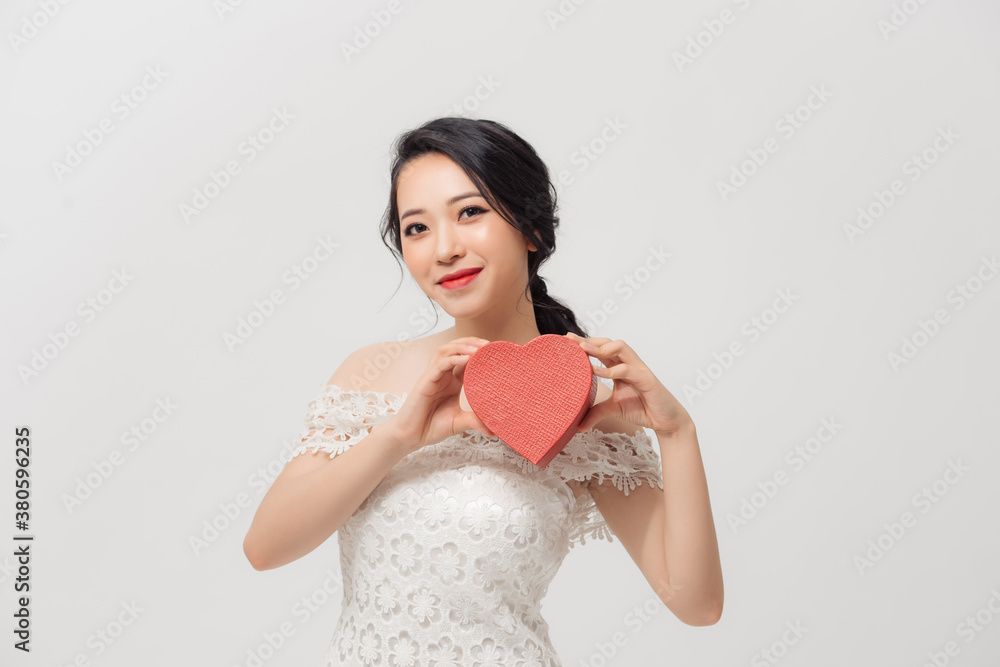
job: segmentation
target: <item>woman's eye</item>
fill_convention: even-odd
[[[470,206],[463,209],[460,214],[460,219],[466,212],[471,212],[470,217],[487,212],[487,209],[477,206]],[[423,227],[427,227],[422,223],[412,223],[405,228],[403,232],[403,236],[409,236],[414,228]],[[411,233],[420,233],[419,228]]]
[[[486,210],[480,207],[476,206],[465,207],[461,212],[463,214],[469,211],[482,212],[486,212]]]

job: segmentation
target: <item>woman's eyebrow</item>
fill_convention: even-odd
[[[461,194],[451,198],[446,202],[449,206],[463,199],[475,197],[481,197],[480,192],[469,192],[467,193]],[[417,214],[422,214],[426,212],[424,209],[411,209],[401,215],[399,220],[402,221],[406,216]]]

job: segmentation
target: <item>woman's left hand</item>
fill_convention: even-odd
[[[571,332],[565,335],[577,342],[586,353],[600,360],[606,367],[592,366],[594,374],[599,377],[612,379],[614,384],[611,397],[592,406],[579,425],[578,432],[592,429],[598,422],[607,417],[618,417],[655,431],[657,435],[671,435],[693,422],[687,411],[657,378],[651,370],[639,357],[632,348],[622,341],[599,337],[583,338]]]

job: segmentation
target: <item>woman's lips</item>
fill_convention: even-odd
[[[454,290],[463,288],[473,281],[481,272],[481,269],[475,273],[469,274],[459,278],[439,283],[443,288],[449,290]]]

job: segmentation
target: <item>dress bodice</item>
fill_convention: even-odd
[[[546,468],[534,466],[499,439],[470,430],[413,452],[397,463],[338,531],[343,589],[342,610],[323,665],[356,665],[560,667],[540,610],[543,597],[569,549],[591,537],[614,541],[589,492],[575,497],[566,481],[592,479],[598,483],[608,479],[626,493],[643,482],[663,488],[659,457],[644,430],[633,435],[595,430],[576,434]],[[374,426],[389,421],[407,396],[326,385],[310,403],[300,440],[290,457],[319,450],[336,456],[364,439]]]

